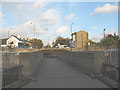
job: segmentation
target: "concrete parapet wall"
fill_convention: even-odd
[[[105,55],[104,51],[95,51],[94,54],[94,72],[99,74],[103,73],[103,64],[105,60]]]
[[[19,65],[20,64],[19,61],[19,52],[18,54],[16,53],[2,53],[2,67],[0,68],[4,69],[8,69]]]
[[[4,86],[12,83],[18,81],[22,79],[21,74],[21,69],[19,68],[13,68],[2,72],[2,84],[3,88]]]
[[[83,70],[90,73],[94,73],[99,74],[103,73],[103,63],[105,58],[104,57],[104,53],[101,51],[96,51],[92,52],[94,51],[90,51],[76,52],[70,52],[64,51],[66,52],[61,52],[58,56],[59,59],[65,61],[65,62],[76,66],[81,68]]]
[[[43,60],[43,54],[38,51],[38,52],[24,53],[20,53],[20,57],[19,58],[21,61],[21,63],[23,66],[22,72],[23,76],[28,77],[34,76],[34,73],[35,75],[38,71],[37,70],[39,69],[40,61]]]
[[[24,53],[26,52],[21,53],[15,52],[3,52],[2,55],[2,71],[3,69],[2,74],[3,78],[2,79],[2,86],[7,86],[5,85],[12,84],[14,82],[16,82],[22,80],[22,79],[30,77],[31,78],[37,75],[38,72],[40,67],[40,63],[43,59],[43,54],[39,51],[35,51],[37,52],[28,52]]]

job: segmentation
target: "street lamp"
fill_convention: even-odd
[[[31,24],[33,24],[34,36],[35,39],[35,22],[31,22]]]
[[[72,25],[75,23],[71,23],[71,53],[72,51]]]
[[[48,31],[48,45],[49,43],[49,30],[47,29],[44,30]]]
[[[49,43],[49,31],[50,30],[46,29],[48,32],[48,45]]]
[[[104,49],[105,47],[105,31],[106,29],[103,30],[104,34]]]
[[[9,30],[13,29],[14,28],[9,28],[8,31],[8,38],[9,38],[10,31]]]
[[[102,30],[104,31],[104,41],[105,39],[105,30],[107,29]]]
[[[49,41],[50,39],[49,35],[49,31],[50,30],[46,29],[48,32],[48,45],[50,45]]]
[[[48,45],[49,43],[49,30],[45,28],[42,29],[48,31]]]

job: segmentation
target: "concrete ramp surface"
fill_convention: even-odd
[[[62,61],[55,58],[43,58],[45,59],[41,62],[40,66],[41,64],[41,66],[38,76],[32,80],[29,84],[26,85],[22,88],[110,88],[107,86],[103,83],[96,79],[92,79],[92,78],[86,75],[75,69],[69,65],[63,62]]]

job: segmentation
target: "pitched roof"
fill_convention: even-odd
[[[22,39],[17,37],[18,36],[12,35],[8,38],[8,39],[13,36],[14,37],[18,39],[19,41],[32,43],[32,42],[25,40]]]

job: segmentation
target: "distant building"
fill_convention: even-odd
[[[66,45],[62,45],[58,43],[58,47],[57,45],[56,48],[70,48]]]
[[[31,42],[27,40],[22,39],[20,36],[11,35],[8,39],[6,43],[8,45],[6,46],[11,46],[13,48],[32,48],[32,42]]]
[[[79,32],[72,33],[72,40],[71,47],[76,48],[80,48],[88,46],[88,32],[83,31],[79,31]]]
[[[8,46],[6,45],[1,45],[2,48],[6,48]]]

